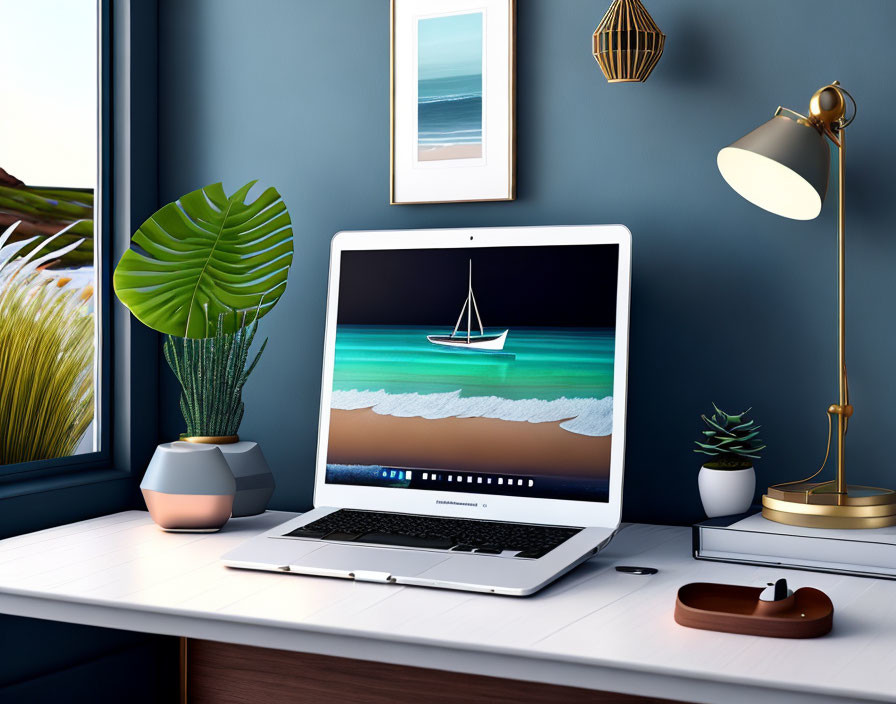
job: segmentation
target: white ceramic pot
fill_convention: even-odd
[[[710,518],[745,513],[752,505],[755,492],[756,481],[754,469],[750,468],[734,470],[713,469],[702,466],[698,475],[698,484],[700,496],[706,515]]]

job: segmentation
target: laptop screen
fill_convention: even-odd
[[[325,481],[334,484],[605,502],[608,498],[613,412],[614,346],[619,245],[615,244],[345,251],[341,255],[333,377]]]

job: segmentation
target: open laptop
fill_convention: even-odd
[[[313,509],[249,541],[224,556],[225,564],[234,567],[511,595],[529,595],[593,555],[610,541],[620,523],[624,446],[631,247],[630,232],[622,225],[461,229],[337,233],[332,242]]]

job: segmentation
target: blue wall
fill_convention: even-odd
[[[713,399],[729,410],[754,405],[770,449],[758,468],[760,485],[810,474],[822,460],[826,435],[825,409],[835,398],[835,241],[833,200],[815,222],[799,223],[771,216],[737,197],[717,175],[715,153],[785,105],[803,112],[814,89],[838,78],[860,101],[859,116],[849,133],[849,352],[855,418],[848,441],[853,480],[896,485],[889,439],[896,423],[891,407],[896,391],[896,321],[891,303],[896,293],[896,200],[886,164],[894,159],[896,98],[890,85],[896,60],[896,3],[886,0],[751,0],[651,0],[646,3],[668,38],[665,55],[647,84],[607,85],[590,54],[590,36],[610,0],[520,0],[518,6],[518,201],[511,203],[389,207],[389,4],[387,0],[160,0],[160,194],[163,202],[218,179],[231,189],[256,176],[280,189],[294,217],[297,253],[288,292],[262,326],[270,345],[246,392],[247,411],[241,434],[261,442],[278,478],[273,507],[296,509],[309,505],[316,434],[328,241],[335,231],[351,229],[601,223],[625,223],[635,236],[625,517],[630,520],[686,523],[700,516],[695,480],[700,458],[691,452],[700,414]],[[181,431],[176,390],[166,369],[161,424],[165,440]]]

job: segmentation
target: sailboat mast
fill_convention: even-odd
[[[471,321],[472,307],[471,303],[472,293],[472,261],[470,258],[469,263],[468,295],[466,304],[467,310],[467,342],[469,345],[471,338]]]
[[[478,306],[476,302],[475,295],[471,290],[471,299],[473,308],[477,318],[479,329],[480,327],[480,333],[484,335],[484,329],[478,309]]]
[[[466,301],[463,305],[458,318],[455,326],[450,336],[452,339],[457,333],[460,325],[467,305]]]

